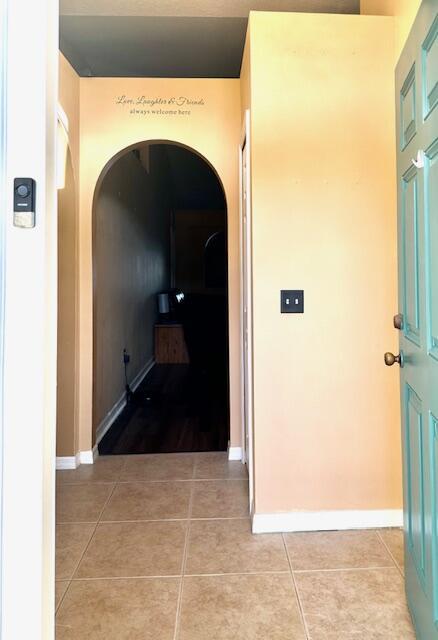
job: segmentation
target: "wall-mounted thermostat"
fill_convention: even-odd
[[[281,313],[304,313],[304,290],[281,290]]]
[[[24,228],[33,228],[35,225],[35,196],[36,186],[35,181],[31,178],[14,178],[14,218],[13,220],[14,226]]]

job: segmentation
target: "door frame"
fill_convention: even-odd
[[[252,218],[251,195],[251,119],[250,110],[246,110],[240,138],[239,153],[239,195],[240,213],[239,217],[240,229],[240,317],[241,361],[241,409],[242,431],[242,462],[247,464],[249,480],[249,504],[251,517],[254,510],[254,448],[253,425],[253,337],[252,314]],[[246,161],[246,172],[244,175],[244,156]],[[247,303],[246,314],[245,311],[245,298]],[[247,351],[245,347],[245,340],[247,340]],[[245,202],[244,193],[246,193],[246,206]]]
[[[3,399],[1,415],[3,430],[3,492],[1,509],[2,535],[1,543],[2,587],[1,639],[30,638],[37,640],[54,639],[55,460],[56,412],[57,251],[57,224],[55,167],[58,74],[58,31],[59,9],[57,0],[41,0],[31,3],[26,0],[2,0],[2,19],[7,21],[3,52],[8,56],[1,75],[6,88],[6,148],[0,148],[5,167],[6,201],[4,220],[4,323],[1,338],[3,342]],[[32,177],[36,182],[36,226],[28,230],[13,226],[13,190],[15,177]]]
[[[0,0],[0,211],[6,211],[6,109],[7,55],[7,0]],[[0,214],[0,453],[0,508],[2,512],[3,496],[3,441],[4,421],[3,417],[4,379],[4,316],[5,306],[4,302],[5,292],[5,217]],[[0,622],[2,618],[2,594],[3,577],[0,572]],[[0,518],[0,549],[2,545],[3,529],[2,518]],[[3,567],[2,558],[0,558],[1,565]]]

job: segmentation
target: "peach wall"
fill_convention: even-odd
[[[76,185],[78,184],[79,178],[80,133],[80,78],[61,52],[59,55],[59,102],[68,117],[69,123],[69,144],[71,152],[72,162]]]
[[[80,140],[80,78],[61,53],[59,59],[59,102],[68,118],[69,131],[68,135],[69,151],[67,157],[65,188],[58,192],[58,242],[59,246],[58,259],[58,350],[57,373],[58,380],[57,393],[57,456],[73,456],[78,450],[78,404],[77,400],[78,382],[78,364],[79,348],[78,341],[77,280],[78,269],[77,260],[77,232],[79,193]]]
[[[384,367],[383,352],[397,348],[397,335],[392,326],[392,316],[397,310],[396,206],[394,82],[394,31],[392,18],[254,12],[250,21],[251,53],[252,164],[254,357],[255,513],[357,509],[399,509],[402,501],[398,372]],[[282,288],[305,289],[305,313],[301,315],[280,315],[280,292]]]
[[[213,165],[222,180],[227,198],[228,211],[230,333],[230,388],[231,444],[239,447],[241,437],[240,410],[239,266],[238,249],[239,223],[238,166],[238,148],[241,125],[239,80],[201,79],[173,79],[81,78],[81,182],[79,240],[80,289],[80,391],[79,396],[80,450],[89,450],[92,445],[92,292],[92,209],[94,192],[101,172],[114,155],[130,145],[146,140],[170,140],[189,146],[202,155]],[[183,96],[195,101],[202,100],[203,104],[182,106],[158,104],[154,107],[147,105],[139,107],[141,113],[131,114],[132,104],[116,104],[117,98],[123,95],[135,100],[139,97],[172,99]],[[158,109],[177,112],[169,114],[154,114]]]
[[[405,43],[421,3],[421,0],[360,0],[360,10],[362,14],[389,16],[395,16],[395,35],[396,59],[397,61]]]

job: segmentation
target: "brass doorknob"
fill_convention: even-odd
[[[397,355],[394,355],[394,354],[390,352],[386,352],[384,356],[384,360],[386,365],[388,366],[392,366],[396,363],[398,363],[402,368],[403,364],[403,359],[401,354]]]
[[[402,330],[403,328],[403,315],[399,313],[400,314],[396,314],[393,319],[393,325],[395,329]]]

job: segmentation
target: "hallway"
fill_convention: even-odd
[[[402,577],[402,532],[398,530],[252,535],[249,526],[246,469],[240,462],[228,462],[226,453],[210,453],[99,457],[94,465],[82,465],[77,470],[57,471],[57,553],[56,558],[57,640],[378,640],[406,640],[415,638],[406,608]]]
[[[229,438],[228,395],[226,367],[220,365],[203,370],[188,364],[155,365],[132,397],[128,404],[99,444],[100,455],[195,452],[206,451],[226,451]]]

